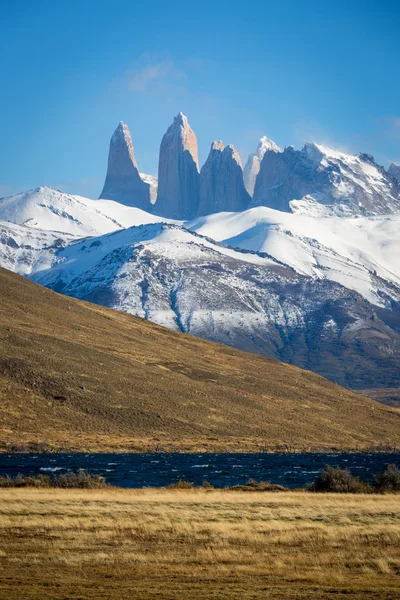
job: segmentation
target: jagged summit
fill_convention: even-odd
[[[301,150],[296,150],[290,146],[285,148],[283,152],[266,152],[261,164],[255,187],[252,205],[257,207],[261,205],[287,212],[299,212],[310,214],[345,216],[386,214],[400,211],[400,185],[393,176],[387,173],[384,168],[378,165],[370,154],[361,153],[353,155],[312,142],[307,142]]]
[[[179,112],[163,137],[160,148],[158,176],[158,192],[155,207],[156,214],[178,219],[189,219],[196,215],[199,201],[199,171],[197,138],[190,126],[186,116]]]
[[[388,173],[393,177],[399,182],[400,182],[400,164],[399,164],[392,162],[390,166],[389,165]]]
[[[231,145],[226,146],[224,150],[228,156],[229,154],[230,156],[240,167],[242,170],[242,164],[240,156],[236,148],[232,145]]]
[[[256,179],[260,169],[260,165],[265,153],[268,151],[277,152],[282,152],[281,148],[275,144],[272,140],[265,136],[260,139],[257,149],[255,153],[250,154],[246,163],[244,171],[244,181],[247,192],[252,196],[253,196]]]
[[[143,181],[140,176],[132,142],[132,137],[128,127],[123,121],[120,121],[111,138],[109,151],[108,164],[108,168],[105,183],[100,198],[103,199],[111,199],[126,205],[140,208],[145,210],[149,210],[151,206],[150,201],[150,188],[149,184]]]
[[[216,212],[231,211],[241,211],[247,208],[251,199],[244,187],[242,166],[239,154],[234,146],[230,145],[225,147],[222,141],[215,141],[211,146],[210,152],[206,162],[201,169],[200,178],[200,194],[198,214],[200,216]]]
[[[260,139],[257,150],[257,154],[261,159],[266,150],[267,151],[271,151],[280,152],[282,151],[280,147],[272,140],[266,136],[264,136]]]
[[[215,150],[223,152],[221,151],[223,151],[225,147],[223,143],[224,142],[220,140],[218,141],[214,141],[211,146],[211,151]]]

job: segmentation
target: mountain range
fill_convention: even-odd
[[[140,316],[167,327],[308,368],[350,389],[368,390],[400,388],[400,271],[399,262],[400,188],[395,165],[386,171],[368,154],[349,155],[309,142],[300,152],[289,146],[283,150],[266,137],[262,138],[255,153],[250,156],[243,172],[238,150],[219,141],[213,143],[205,164],[199,168],[196,137],[183,113],[178,114],[161,142],[158,179],[140,172],[128,127],[121,121],[111,139],[106,180],[99,200],[93,200],[43,187],[0,200],[0,265],[65,294]]]
[[[363,153],[352,155],[314,143],[307,143],[300,151],[289,145],[283,150],[267,137],[262,137],[255,153],[250,155],[243,171],[240,156],[233,145],[225,146],[222,141],[213,141],[206,163],[199,167],[197,138],[185,115],[179,113],[163,137],[159,151],[158,190],[154,179],[139,172],[128,126],[121,121],[111,138],[106,179],[100,198],[112,199],[127,205],[137,207],[161,216],[181,220],[223,211],[240,211],[257,206],[267,206],[281,211],[322,216],[369,216],[394,213],[400,211],[400,167],[393,163],[387,171],[376,163],[371,155]]]

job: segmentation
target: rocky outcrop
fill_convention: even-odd
[[[179,219],[190,219],[197,214],[199,198],[199,172],[197,139],[185,116],[180,112],[163,137],[160,148],[158,176],[158,189],[157,200],[154,209],[157,215]]]
[[[266,151],[264,155],[256,182],[252,206],[262,205],[286,212],[304,212],[311,214],[347,216],[388,214],[400,211],[400,185],[394,177],[386,172],[384,168],[376,164],[372,156],[368,154],[349,155],[312,143],[307,143],[302,150],[297,151],[291,146],[285,148],[284,152]]]
[[[397,164],[393,162],[390,166],[388,170],[388,173],[394,177],[399,183],[400,181],[400,164]]]
[[[253,195],[257,176],[260,170],[261,162],[264,156],[265,152],[269,151],[276,152],[282,152],[282,150],[271,140],[264,135],[260,140],[257,149],[255,153],[250,154],[246,163],[244,170],[244,183],[247,191],[252,197]]]
[[[131,134],[127,125],[121,121],[115,131],[111,139],[110,144],[108,162],[108,168],[105,183],[99,199],[110,199],[125,205],[140,208],[147,211],[151,209],[150,196],[150,185],[141,179],[134,153]]]
[[[243,173],[239,155],[235,148],[231,145],[224,147],[223,141],[215,141],[212,145],[209,155],[206,162],[201,169],[200,178],[200,194],[198,215],[201,216],[213,213],[225,211],[241,211],[246,209],[250,203],[251,199],[244,186],[243,177]]]

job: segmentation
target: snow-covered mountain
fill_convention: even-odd
[[[264,154],[256,182],[252,206],[267,206],[281,211],[328,216],[332,215],[343,216],[388,214],[400,211],[400,183],[382,167],[376,164],[372,156],[367,154],[348,155],[314,143],[307,143],[302,150],[297,151],[291,146],[280,152],[267,150]]]
[[[22,225],[18,225],[7,221],[0,221],[0,266],[22,275],[26,275],[32,272],[39,260],[44,268],[51,265],[53,261],[52,255],[59,249],[75,239],[73,235],[65,233],[46,231]]]
[[[162,325],[247,350],[260,353],[314,370],[343,384],[355,387],[372,387],[376,385],[400,385],[400,374],[397,367],[400,356],[400,335],[391,325],[392,312],[382,308],[378,311],[357,293],[329,280],[319,280],[297,273],[291,268],[266,255],[227,248],[180,226],[157,223],[133,228],[71,244],[52,255],[52,267],[37,262],[34,280],[59,292],[121,310],[149,319]],[[386,368],[380,367],[384,359]]]
[[[159,179],[139,173],[128,128],[122,122],[112,137],[105,192],[121,202],[110,199],[94,200],[43,187],[0,200],[0,264],[61,292],[135,314],[172,328],[293,363],[315,371],[352,388],[400,386],[399,360],[400,356],[400,187],[395,164],[388,173],[367,154],[350,155],[310,143],[298,152],[291,147],[282,150],[267,138],[262,138],[256,153],[250,156],[244,176],[248,190],[255,184],[253,200],[245,189],[240,158],[233,146],[214,143],[207,161],[199,173],[196,137],[183,113],[179,113],[165,135],[160,148]],[[147,211],[137,207],[141,196]]]
[[[128,126],[121,122],[111,138],[107,176],[101,198],[113,199],[130,206],[135,206],[163,217],[183,220],[220,211],[235,211],[257,206],[265,206],[283,211],[318,216],[370,216],[400,212],[400,195],[399,168],[394,162],[388,171],[377,164],[370,154],[351,155],[314,143],[306,143],[301,151],[288,146],[283,150],[267,137],[262,137],[254,154],[250,154],[243,173],[239,154],[233,146],[224,147],[222,142],[214,142],[205,164],[199,169],[197,139],[185,115],[179,113],[163,137],[160,148],[159,158],[158,179],[139,173]]]
[[[163,219],[137,208],[125,206],[117,202],[109,200],[94,200],[78,196],[71,195],[48,187],[40,187],[17,195],[0,199],[0,220],[7,221],[32,228],[67,233],[77,237],[82,237],[107,233],[130,226],[160,221]]]
[[[400,214],[388,216],[351,218],[335,217],[314,217],[278,211],[264,207],[258,207],[239,213],[219,213],[199,218],[185,225],[190,229],[226,245],[256,252],[264,252],[295,269],[297,273],[309,276],[315,279],[329,279],[356,291],[373,304],[390,308],[392,302],[400,302]]]

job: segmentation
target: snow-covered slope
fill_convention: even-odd
[[[372,388],[374,383],[400,385],[400,375],[397,368],[400,352],[400,336],[385,320],[389,311],[382,309],[378,316],[373,306],[356,293],[328,280],[317,280],[297,273],[267,256],[225,247],[178,226],[155,223],[73,243],[54,253],[52,266],[37,264],[34,280],[59,292],[121,310],[149,319],[162,325],[247,350],[264,354],[314,370],[347,385]],[[377,367],[384,359],[385,371]]]
[[[131,313],[170,327],[250,351],[257,352],[313,370],[349,387],[400,386],[400,267],[398,263],[400,215],[351,218],[305,216],[258,207],[238,213],[221,213],[202,217],[182,225],[112,201],[80,198],[45,187],[0,200],[0,237],[0,265],[26,275],[57,291]]]
[[[282,262],[294,268],[298,273],[321,279],[330,279],[358,292],[371,302],[379,306],[390,306],[391,299],[398,301],[400,297],[400,214],[382,217],[341,218],[340,217],[320,218],[282,212],[263,207],[258,207],[239,213],[220,213],[199,218],[187,224],[188,228],[200,234],[208,236],[227,245],[257,252],[265,252]]]
[[[22,275],[26,275],[32,272],[37,262],[40,261],[43,268],[52,263],[52,257],[54,253],[74,239],[73,235],[67,234],[61,234],[57,232],[45,231],[21,225],[17,225],[7,221],[0,221],[0,267],[8,269]]]
[[[297,151],[292,147],[286,147],[284,152],[266,151],[257,177],[252,206],[264,206],[288,212],[310,213],[329,216],[333,215],[342,216],[390,214],[400,212],[400,183],[382,167],[376,164],[372,156],[368,154],[349,155],[314,143],[307,143],[302,150]]]
[[[166,220],[134,207],[125,206],[112,200],[94,200],[78,196],[71,195],[49,187],[40,187],[17,195],[0,199],[0,220],[9,221],[18,224],[49,231],[57,231],[70,234],[76,237],[81,237],[103,234],[135,225],[152,222],[161,222]]]

